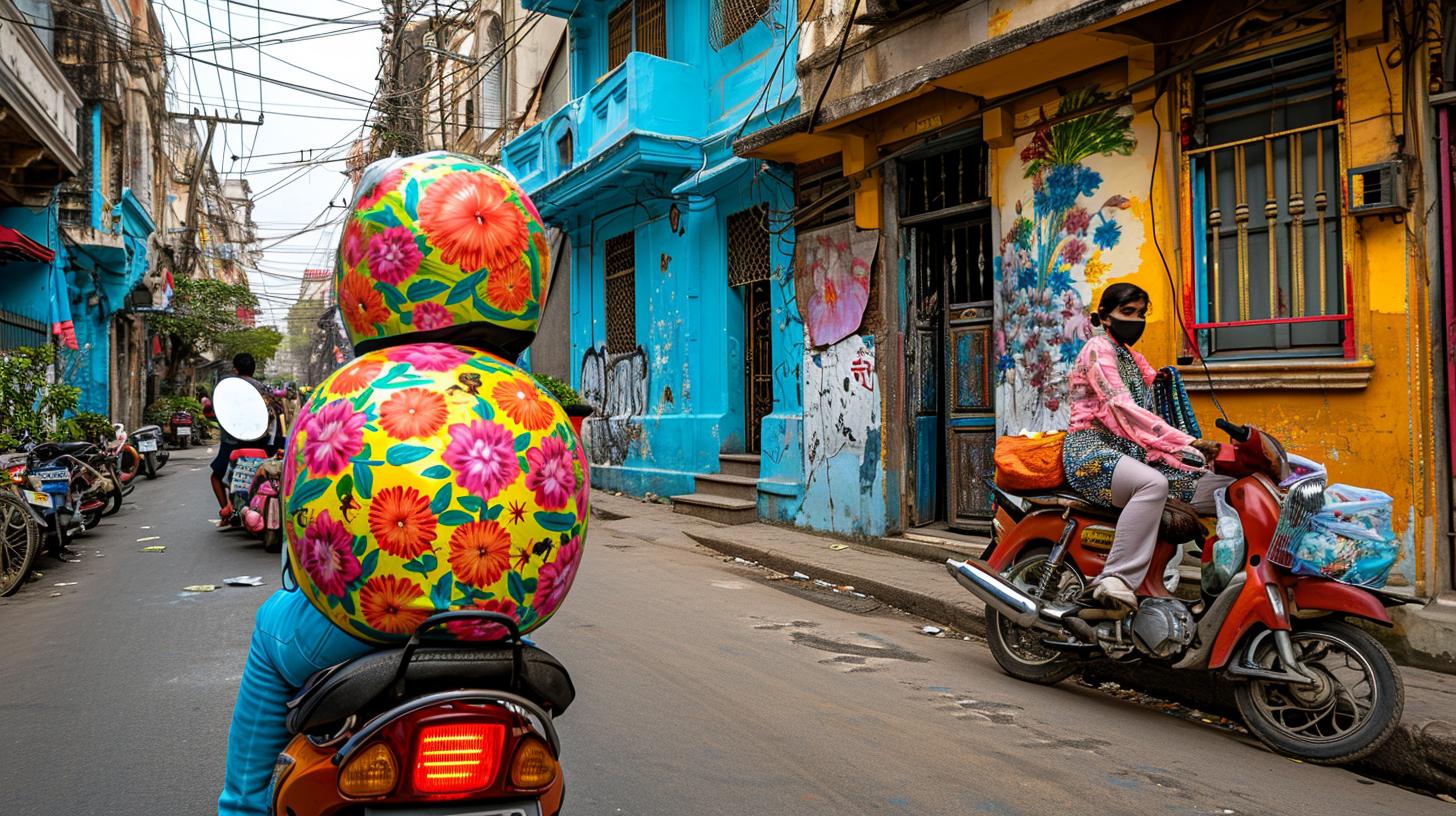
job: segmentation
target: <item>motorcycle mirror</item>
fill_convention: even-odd
[[[247,381],[239,377],[230,377],[220,380],[214,390],[212,401],[217,421],[224,431],[242,443],[260,439],[267,431],[269,418],[268,410],[262,394]]]

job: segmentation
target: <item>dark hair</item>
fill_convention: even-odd
[[[256,368],[255,360],[251,354],[243,352],[236,355],[233,359],[233,366],[241,376],[250,376],[254,375]]]
[[[1135,284],[1120,282],[1108,286],[1101,295],[1097,309],[1091,317],[1091,321],[1094,326],[1100,326],[1105,317],[1124,305],[1139,301],[1143,301],[1151,304],[1151,298],[1145,290]]]

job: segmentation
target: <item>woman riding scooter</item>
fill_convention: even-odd
[[[1146,291],[1131,283],[1113,283],[1104,291],[1092,320],[1096,330],[1080,352],[1070,376],[1070,420],[1063,458],[1066,482],[1091,502],[1105,507],[1122,509],[1104,571],[1093,581],[1093,598],[1134,608],[1139,604],[1134,588],[1140,586],[1149,567],[1167,498],[1191,501],[1205,462],[1217,454],[1217,444],[1196,439],[1170,425],[1153,410],[1152,386],[1158,374],[1133,347],[1145,328],[1150,299]]]
[[[312,390],[289,434],[283,477],[288,556],[284,585],[260,608],[229,736],[228,768],[219,814],[264,814],[275,759],[289,740],[284,718],[289,700],[313,672],[410,637],[433,613],[457,609],[484,610],[509,616],[528,632],[553,615],[573,582],[585,535],[588,490],[586,458],[562,408],[511,362],[532,342],[548,285],[549,262],[541,218],[519,187],[504,174],[463,155],[434,153],[382,161],[366,169],[357,188],[340,249],[335,280],[339,306],[359,355]],[[501,625],[451,621],[448,629],[456,638],[493,640],[505,633]]]

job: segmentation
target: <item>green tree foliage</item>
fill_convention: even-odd
[[[283,335],[276,329],[270,326],[262,326],[235,330],[224,333],[219,339],[219,344],[225,356],[230,357],[239,353],[248,353],[253,357],[261,369],[276,353],[283,340]]]
[[[174,284],[173,310],[169,313],[148,314],[149,325],[157,333],[168,338],[167,379],[174,379],[178,366],[190,356],[216,347],[225,335],[244,328],[238,317],[238,309],[257,309],[258,301],[246,285],[228,283],[217,279],[177,278]]]
[[[20,439],[27,433],[37,440],[44,439],[50,429],[69,411],[73,411],[78,404],[80,389],[69,385],[47,382],[46,374],[53,352],[47,347],[9,349],[0,353],[0,449],[12,449],[18,446]]]

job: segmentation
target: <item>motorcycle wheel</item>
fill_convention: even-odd
[[[1321,621],[1292,632],[1294,651],[1319,682],[1314,686],[1255,679],[1235,686],[1235,698],[1245,724],[1264,744],[1279,753],[1317,764],[1343,764],[1365,757],[1379,748],[1398,726],[1403,709],[1403,682],[1387,649],[1371,635],[1353,625],[1337,621]],[[1260,667],[1271,668],[1279,661],[1273,640],[1267,640],[1254,659]]]
[[[120,511],[125,495],[122,488],[120,480],[113,468],[107,475],[111,480],[113,485],[113,489],[105,499],[106,503],[103,512],[103,516],[110,516]]]
[[[1047,685],[1058,683],[1077,672],[1079,665],[1070,655],[1044,647],[1040,641],[1046,636],[1038,630],[1018,626],[988,607],[986,611],[986,637],[991,654],[1001,669],[1010,676],[1023,681]],[[1036,596],[1048,558],[1048,553],[1041,552],[1023,556],[1002,575],[1010,582]],[[1084,590],[1085,581],[1073,564],[1066,560],[1048,585],[1048,598],[1052,600],[1069,601]]]
[[[68,549],[71,542],[71,536],[63,524],[60,517],[61,511],[57,510],[51,517],[51,530],[54,534],[54,543],[50,550],[50,554],[58,558],[63,558]]]
[[[8,596],[17,591],[30,573],[35,556],[40,548],[41,532],[29,510],[19,498],[10,493],[0,493],[0,596]]]
[[[141,467],[141,457],[133,446],[126,444],[121,449],[117,457],[116,472],[123,484],[129,485],[137,476]]]
[[[143,455],[142,470],[147,479],[155,479],[157,475],[157,458],[155,453],[150,452]]]
[[[80,511],[82,525],[85,531],[89,531],[96,528],[104,514],[105,504],[97,504],[90,509]]]

